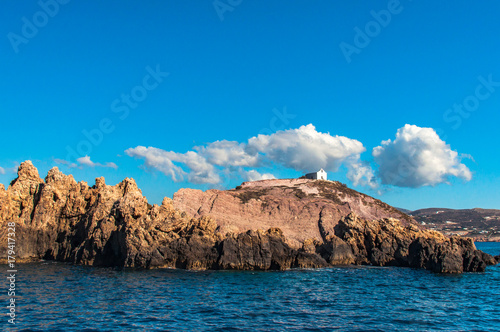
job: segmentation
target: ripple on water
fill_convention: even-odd
[[[135,271],[85,267],[51,262],[22,265],[17,282],[18,328],[25,331],[93,331],[162,330],[201,331],[205,330],[244,331],[314,331],[337,330],[362,331],[398,331],[429,330],[446,331],[467,330],[500,331],[500,266],[489,267],[485,273],[468,273],[460,275],[437,275],[427,271],[388,267],[340,267],[325,269],[305,269],[280,272],[254,272],[214,271],[196,272],[176,270]],[[500,254],[500,244],[484,244],[490,254]]]

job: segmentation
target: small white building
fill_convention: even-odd
[[[305,174],[307,175],[303,176],[307,179],[312,179],[327,180],[327,173],[322,169],[321,169],[317,172]]]

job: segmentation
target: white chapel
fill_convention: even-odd
[[[310,179],[314,179],[327,180],[327,173],[322,169],[321,169],[318,171],[313,173],[309,173],[305,175],[305,178]]]

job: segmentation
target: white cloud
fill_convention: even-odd
[[[4,168],[2,167],[0,167],[0,174],[5,174],[6,173]]]
[[[117,169],[118,167],[115,163],[111,162],[108,162],[104,164],[92,162],[89,156],[87,156],[83,157],[77,158],[77,162],[81,165],[83,166],[96,167],[107,167]]]
[[[245,180],[251,181],[276,178],[271,173],[262,174],[251,168],[273,163],[305,173],[315,171],[322,168],[328,171],[336,171],[341,164],[359,163],[359,155],[366,150],[360,141],[340,136],[332,136],[327,133],[318,132],[314,126],[311,124],[300,128],[281,131],[268,135],[260,135],[250,138],[247,143],[223,140],[200,146],[194,147],[194,151],[183,153],[168,151],[153,147],[136,146],[125,151],[128,156],[144,159],[146,168],[158,170],[170,177],[175,181],[182,181],[186,179],[190,182],[199,183],[220,184],[223,180],[221,176],[225,178],[230,177],[235,173]],[[362,180],[369,175],[367,167],[355,166],[350,171],[360,184],[371,182],[369,178]],[[363,171],[363,174],[356,175],[356,171]]]
[[[112,162],[108,162],[104,164],[99,163],[95,163],[91,160],[89,156],[87,156],[83,157],[77,158],[77,163],[70,162],[62,159],[55,158],[54,161],[55,162],[59,164],[65,165],[70,168],[75,168],[77,167],[82,168],[86,166],[91,167],[107,167],[116,169],[119,167],[114,163]]]
[[[341,136],[332,136],[328,133],[324,133],[318,132],[312,124],[295,129],[279,131],[270,135],[259,135],[250,139],[246,151],[250,153],[260,153],[264,154],[265,158],[289,168],[304,172],[311,172],[322,168],[328,171],[337,171],[341,163],[348,161],[347,159],[356,156],[365,151],[362,143],[356,140]]]
[[[220,182],[220,177],[216,172],[214,166],[211,164],[202,156],[193,151],[188,151],[186,154],[176,153],[174,155],[173,161],[184,163],[190,170],[188,174],[188,181],[194,183],[204,183],[215,184]]]
[[[379,164],[379,176],[383,184],[388,184],[403,187],[418,187],[431,185],[431,186],[446,182],[449,177],[454,176],[469,181],[472,177],[471,172],[465,165],[461,163],[461,159],[456,151],[451,150],[450,146],[440,139],[436,132],[431,128],[423,128],[413,125],[408,124],[398,130],[394,141],[389,140],[382,141],[381,145],[374,148],[372,154],[377,164]]]
[[[348,169],[347,178],[356,186],[360,185],[362,186],[369,187],[372,189],[376,189],[379,185],[377,181],[373,170],[371,166],[367,163],[362,162],[358,160],[348,164]]]
[[[145,166],[149,168],[156,169],[160,171],[166,175],[171,177],[175,182],[182,181],[185,174],[181,167],[175,165],[172,160],[176,153],[172,152],[165,151],[161,149],[150,147],[139,146],[135,148],[130,148],[125,151],[126,154],[131,157],[141,158],[145,159]]]
[[[65,165],[70,168],[75,168],[79,166],[75,163],[70,162],[62,159],[55,158],[54,161],[55,162],[58,164],[62,164]]]
[[[77,158],[77,161],[80,165],[85,166],[95,167],[96,165],[95,163],[91,161],[89,156],[87,156],[83,157]]]
[[[250,167],[255,166],[259,163],[259,158],[257,154],[248,154],[245,150],[246,145],[240,142],[223,140],[210,143],[205,147],[195,147],[199,154],[203,155],[209,163],[220,166],[233,166]]]
[[[247,181],[254,181],[271,179],[275,179],[275,177],[273,174],[267,173],[262,174],[255,170],[252,170],[248,171],[242,171],[242,177]]]
[[[194,151],[190,151],[184,154],[160,149],[153,147],[139,146],[135,148],[130,148],[125,151],[126,155],[133,157],[145,159],[145,166],[152,169],[156,169],[169,176],[176,182],[183,181],[187,176],[187,180],[194,183],[206,183],[215,184],[220,182],[220,177],[215,171],[214,166],[207,162],[205,158]],[[185,171],[173,162],[183,163],[190,169],[189,173]]]

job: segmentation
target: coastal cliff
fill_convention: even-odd
[[[352,264],[369,264],[379,266],[402,266],[428,269],[436,272],[457,273],[468,271],[484,271],[487,265],[497,264],[493,257],[476,249],[472,240],[455,237],[448,238],[437,232],[421,229],[412,218],[382,202],[352,190],[337,182],[299,179],[291,180],[268,180],[245,183],[235,189],[224,191],[210,190],[206,192],[184,188],[174,195],[174,199],[165,198],[161,205],[150,205],[133,180],[128,178],[114,186],[105,185],[104,178],[98,178],[92,187],[60,172],[56,167],[50,170],[44,180],[40,178],[37,170],[29,160],[19,166],[17,179],[13,180],[7,190],[0,185],[0,242],[7,243],[7,223],[14,222],[16,230],[16,258],[18,262],[44,259],[88,265],[145,268],[228,269],[258,270],[323,267]],[[3,245],[0,249],[0,261],[6,262],[7,249]]]

